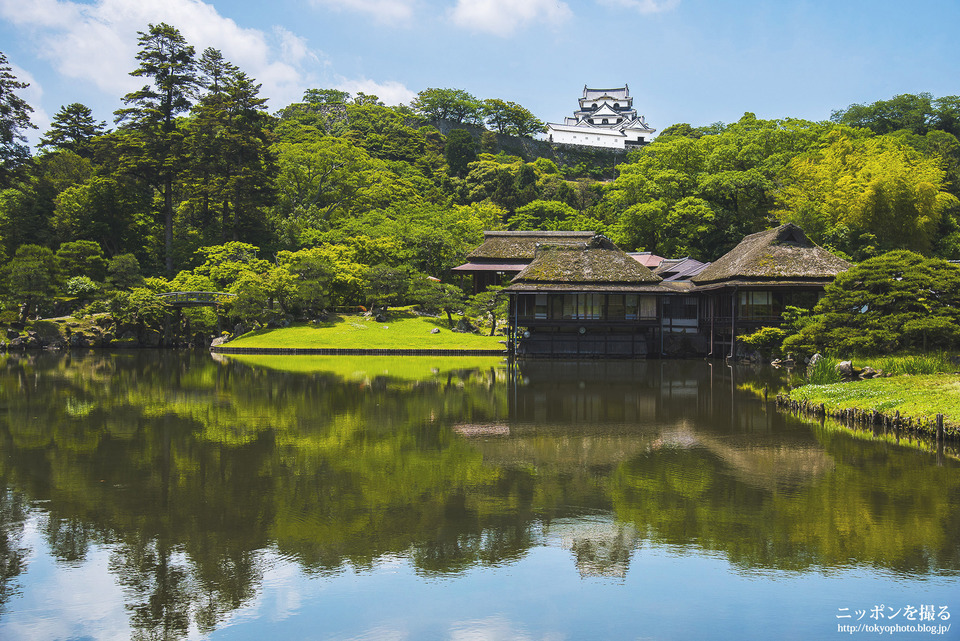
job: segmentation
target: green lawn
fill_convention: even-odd
[[[878,411],[891,416],[898,410],[903,417],[933,421],[937,414],[943,414],[946,427],[955,434],[960,427],[960,376],[953,374],[933,374],[929,375],[905,375],[845,383],[838,383],[823,385],[806,385],[790,391],[790,398],[802,402],[806,400],[812,404],[824,404],[828,410],[835,410],[853,408]]]
[[[448,328],[446,318],[419,317],[404,311],[392,311],[387,322],[381,323],[359,316],[339,316],[326,323],[318,324],[299,324],[280,329],[264,329],[250,332],[228,343],[226,347],[267,348],[323,348],[346,349],[482,349],[503,350],[502,336],[489,337],[475,334],[455,333]],[[433,328],[440,328],[439,334],[430,333]]]

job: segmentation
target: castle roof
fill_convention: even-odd
[[[583,92],[583,99],[599,99],[605,97],[624,100],[630,98],[628,85],[619,88],[603,89],[588,88],[585,84]]]

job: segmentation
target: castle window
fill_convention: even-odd
[[[605,124],[609,124],[607,118],[603,118],[605,119],[602,119],[602,124],[607,125]]]

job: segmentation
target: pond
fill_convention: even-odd
[[[485,358],[221,357],[189,352],[80,353],[0,356],[0,635],[1,639],[451,639],[818,639],[890,633],[898,639],[960,636],[960,466],[954,454],[881,439],[775,412],[772,396],[786,383],[778,372],[703,361],[504,362]]]

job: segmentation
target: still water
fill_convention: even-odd
[[[960,638],[960,468],[956,456],[777,414],[762,398],[786,383],[780,373],[705,362],[532,362],[510,368],[496,359],[245,357],[215,359],[206,353],[142,353],[0,356],[0,639],[212,639],[449,640],[722,639]]]

